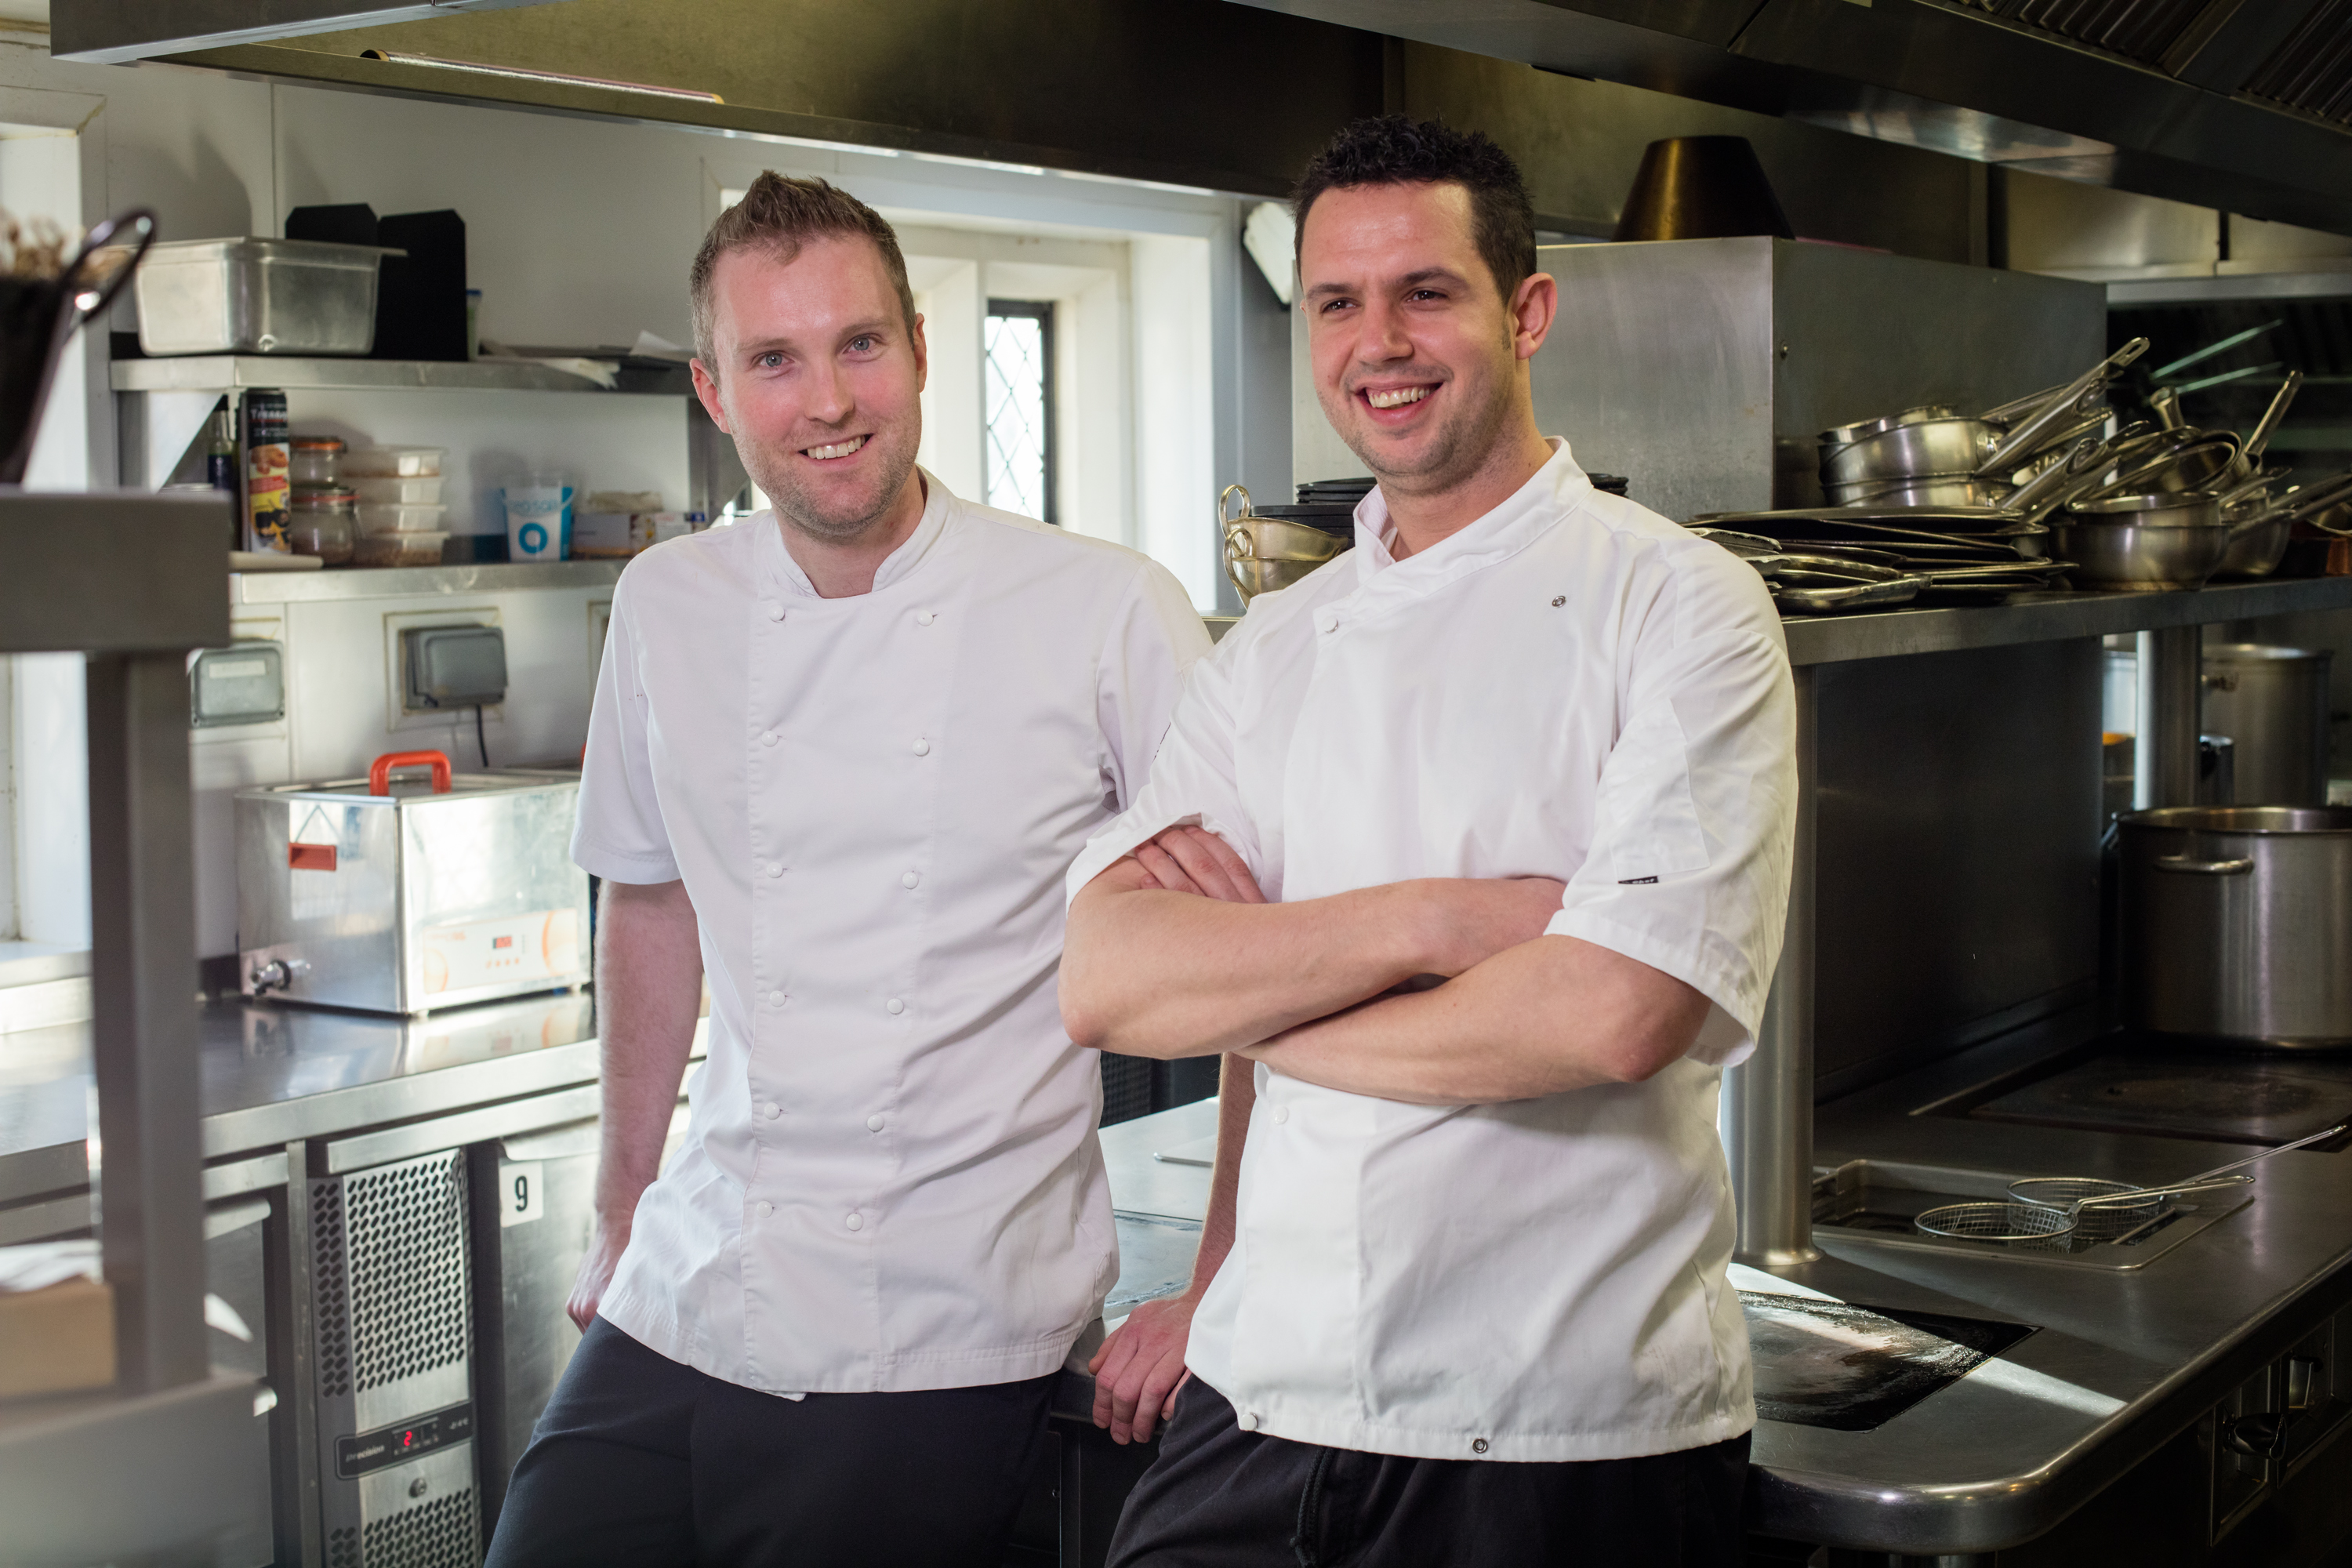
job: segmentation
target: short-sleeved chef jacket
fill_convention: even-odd
[[[1201,620],[1170,572],[1133,552],[959,500],[927,473],[927,505],[914,534],[878,568],[870,595],[822,599],[790,556],[772,513],[657,546],[634,561],[617,585],[590,731],[572,850],[589,872],[626,884],[683,880],[696,914],[711,1001],[707,1060],[692,1079],[690,1130],[643,1200],[601,1315],[656,1351],[721,1379],[777,1393],[921,1390],[1010,1382],[1056,1369],[1117,1273],[1113,1228],[1098,1142],[1099,1057],[1070,1043],[1057,1014],[1063,874],[1085,843],[1139,787],[1189,667],[1209,646]]]
[[[1261,1066],[1240,1178],[1235,1243],[1194,1317],[1188,1362],[1255,1430],[1320,1445],[1419,1458],[1568,1462],[1669,1452],[1734,1437],[1754,1424],[1747,1332],[1727,1277],[1735,1212],[1715,1122],[1720,1068],[1749,1050],[1782,938],[1795,813],[1794,689],[1769,595],[1746,563],[1627,500],[1596,491],[1557,442],[1553,458],[1518,493],[1447,540],[1400,561],[1379,492],[1358,509],[1355,549],[1286,590],[1261,596],[1192,677],[1144,792],[1072,868],[1072,892],[1153,833],[1195,820],[1231,841],[1272,900],[1301,900],[1414,878],[1557,877],[1569,886],[1549,930],[1611,948],[1692,984],[1714,1004],[1695,1049],[1648,1080],[1472,1108],[1420,1107],[1317,1087]]]

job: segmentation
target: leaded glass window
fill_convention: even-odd
[[[988,505],[1056,524],[1055,488],[1054,307],[1050,301],[989,300],[984,340],[985,404],[984,462]]]

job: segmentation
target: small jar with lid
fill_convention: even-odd
[[[356,491],[341,487],[307,486],[293,491],[286,536],[292,553],[317,556],[328,564],[341,564],[352,560],[357,538]]]
[[[330,437],[294,437],[289,443],[289,479],[294,487],[334,487],[340,483],[339,467],[347,445],[342,439]]]

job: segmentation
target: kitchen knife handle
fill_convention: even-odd
[[[378,756],[370,765],[368,775],[371,795],[386,795],[390,794],[390,775],[395,768],[425,766],[431,769],[432,793],[448,793],[451,788],[452,768],[448,756],[436,749],[387,753]]]
[[[2250,873],[2255,865],[2252,859],[2242,858],[2215,860],[2201,860],[2182,856],[2158,858],[2153,863],[2157,870],[2212,876],[2233,876]]]

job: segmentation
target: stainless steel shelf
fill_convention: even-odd
[[[691,393],[691,375],[685,366],[661,371],[621,369],[616,388],[607,389],[588,379],[540,364],[490,361],[432,362],[258,355],[210,355],[114,361],[110,383],[115,392],[205,391],[226,392],[257,386],[298,390],[473,390],[685,395]]]
[[[247,605],[479,594],[600,586],[616,583],[626,562],[615,559],[536,563],[483,563],[421,567],[236,573],[229,575],[231,603]]]
[[[1792,665],[1812,665],[2189,626],[2283,614],[2352,608],[2352,577],[2236,582],[2196,591],[2131,594],[2053,593],[2021,595],[2003,605],[1938,609],[1901,609],[1862,615],[1790,617],[1783,621]]]

